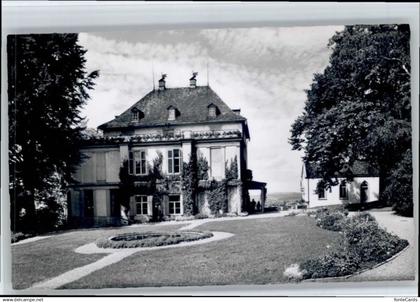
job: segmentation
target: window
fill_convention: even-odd
[[[136,195],[135,198],[136,210],[136,214],[139,215],[148,215],[148,203],[147,196],[145,195]]]
[[[174,149],[172,150],[168,150],[168,172],[169,174],[173,174],[180,173],[181,157],[181,153],[179,149]]]
[[[174,215],[181,214],[181,206],[180,195],[169,195],[169,214]]]
[[[133,152],[129,152],[129,162],[128,166],[129,174],[132,175],[133,173],[134,161],[133,156]]]
[[[209,106],[209,116],[211,117],[215,117],[216,115],[216,108],[215,106],[211,106],[210,108]]]
[[[347,190],[347,186],[345,181],[343,181],[345,180],[341,181],[339,188],[339,198],[342,199],[347,199],[348,197]]]
[[[138,121],[139,119],[139,111],[135,110],[136,111],[132,111],[131,116],[131,120],[134,121]]]
[[[133,108],[131,112],[131,120],[134,122],[136,122],[143,118],[144,118],[144,113],[138,109],[137,108]]]
[[[96,155],[96,181],[99,182],[105,182],[106,180],[106,156],[105,152],[97,152]]]
[[[110,192],[110,200],[111,216],[114,217],[120,217],[121,213],[120,208],[120,202],[119,204],[120,197],[120,193],[119,189],[111,189]]]
[[[93,217],[94,215],[94,203],[93,190],[84,190],[84,216],[87,217]]]
[[[318,199],[326,199],[326,193],[325,189],[319,188],[318,189]]]
[[[147,174],[147,166],[146,153],[143,149],[138,151],[133,151],[129,153],[129,174],[139,175],[143,175]]]
[[[219,180],[225,178],[225,163],[224,148],[211,148],[210,151],[210,167],[211,177]]]
[[[175,108],[169,108],[168,113],[168,120],[175,120],[176,118],[176,113]]]
[[[220,112],[217,106],[212,103],[209,105],[208,106],[208,116],[211,117],[216,117]]]

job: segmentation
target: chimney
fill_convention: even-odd
[[[240,115],[241,109],[234,109],[232,110],[235,114]]]
[[[159,90],[165,90],[166,88],[165,83],[166,85],[165,79],[167,75],[166,74],[162,74],[162,78],[158,81],[159,83]]]
[[[196,77],[198,74],[198,72],[193,72],[192,75],[193,75],[190,79],[190,88],[195,88],[197,87],[196,82]]]

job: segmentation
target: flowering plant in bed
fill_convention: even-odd
[[[96,241],[96,245],[101,248],[114,248],[118,249],[123,248],[152,247],[178,244],[183,242],[187,242],[199,240],[209,238],[214,235],[210,232],[186,231],[179,231],[177,232],[141,232],[126,233],[106,238],[101,238]]]

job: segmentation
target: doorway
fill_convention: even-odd
[[[368,184],[366,181],[363,181],[360,187],[360,201],[362,204],[368,202]]]

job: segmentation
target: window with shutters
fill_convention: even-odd
[[[179,149],[170,149],[172,150],[168,150],[168,174],[176,174],[180,173],[181,165],[181,150]]]
[[[149,215],[148,210],[148,199],[146,195],[135,195],[135,199],[136,213],[138,215]]]
[[[146,151],[144,150],[137,150],[129,153],[129,174],[139,175],[143,175],[147,174],[147,168]]]

